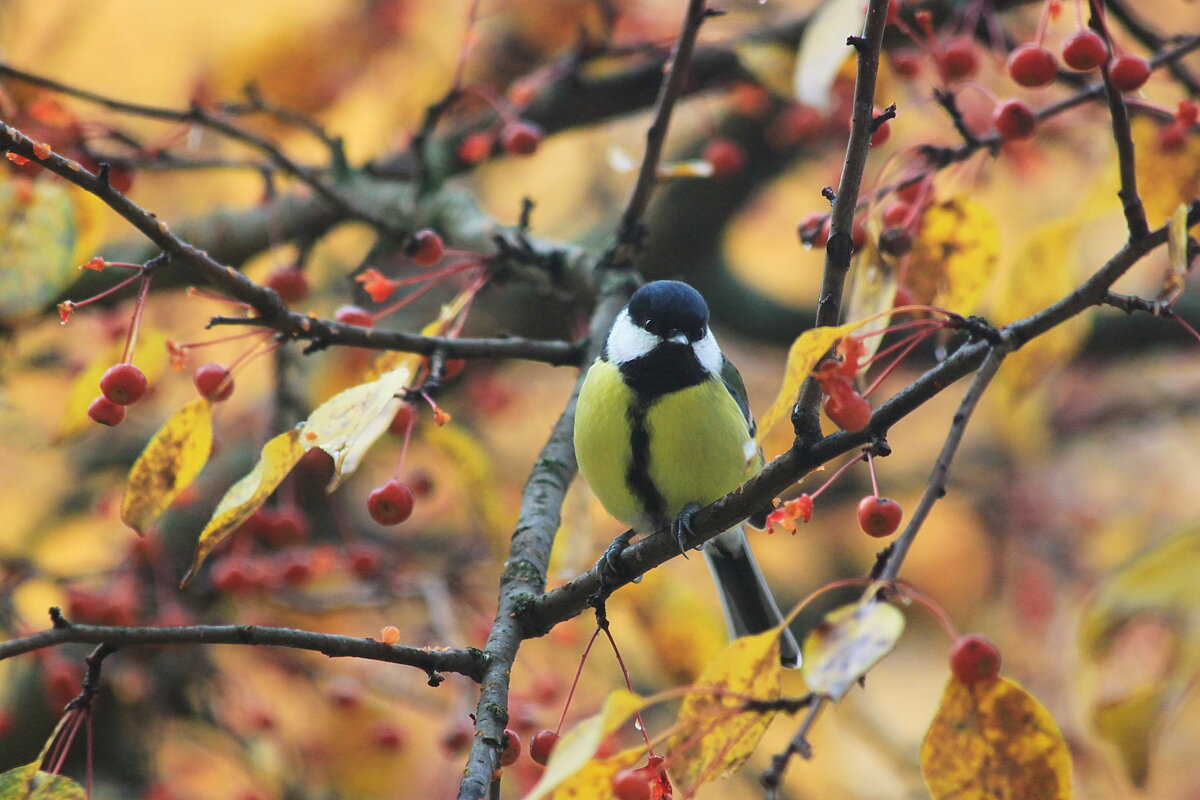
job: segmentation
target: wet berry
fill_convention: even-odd
[[[530,756],[533,761],[543,766],[547,764],[554,748],[561,737],[552,730],[541,730],[534,734],[530,741]]]
[[[402,523],[411,516],[414,503],[411,491],[407,485],[395,479],[391,479],[370,493],[367,504],[369,513],[376,522],[382,525],[394,525]]]
[[[103,375],[99,384],[101,392],[109,400],[122,406],[134,404],[143,397],[148,387],[148,380],[142,371],[132,364],[128,363],[121,363],[110,367]]]
[[[200,366],[194,372],[194,384],[199,394],[213,402],[220,402],[226,400],[232,394],[234,383],[229,369],[215,362],[211,362]]]
[[[1001,657],[998,647],[991,641],[985,637],[973,634],[961,635],[953,644],[950,657],[950,665],[952,673],[957,679],[967,684],[972,684],[998,676],[1001,664]]]
[[[435,232],[428,229],[417,231],[413,236],[413,240],[410,251],[410,259],[419,266],[426,267],[434,265],[441,259],[444,253],[444,244],[442,238]]]
[[[869,535],[877,538],[891,535],[898,529],[903,515],[902,508],[893,500],[875,495],[871,495],[861,498],[857,508],[857,517],[861,529]]]
[[[651,800],[652,794],[649,781],[638,771],[634,769],[625,769],[617,772],[612,779],[612,787],[614,794],[618,800]]]
[[[523,750],[521,739],[517,733],[511,729],[506,728],[504,732],[504,745],[500,755],[500,765],[505,767],[510,766],[518,760]]]
[[[95,422],[108,426],[117,426],[124,420],[126,414],[125,407],[114,402],[102,395],[93,400],[88,409],[88,416]]]

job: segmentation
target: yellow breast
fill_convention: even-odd
[[[662,396],[647,404],[640,404],[638,396],[626,386],[616,365],[600,360],[592,365],[582,387],[575,420],[575,445],[580,471],[607,511],[624,524],[646,533],[665,520],[650,517],[644,497],[647,479],[663,500],[660,512],[671,520],[689,503],[708,504],[732,490],[762,467],[740,409],[721,381],[715,377],[701,384]],[[646,448],[641,475],[630,475],[636,457],[631,440],[635,426],[642,425],[647,435],[639,445]],[[642,497],[630,484],[642,481]]]

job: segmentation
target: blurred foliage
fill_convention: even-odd
[[[191,485],[171,486],[172,503],[141,539],[120,520],[129,468],[164,422],[196,396],[187,372],[165,369],[164,340],[203,345],[191,361],[236,362],[254,341],[203,329],[210,316],[236,312],[229,303],[177,290],[151,292],[135,357],[152,389],[116,429],[83,423],[99,375],[119,355],[132,312],[131,291],[75,312],[66,328],[48,305],[70,277],[64,260],[116,253],[133,234],[122,220],[30,167],[5,166],[0,209],[32,186],[31,223],[0,222],[5,339],[0,350],[0,628],[8,638],[46,628],[52,604],[77,621],[118,624],[260,623],[371,638],[390,624],[410,646],[482,646],[495,612],[495,591],[526,476],[576,377],[574,370],[529,363],[469,362],[436,398],[453,422],[438,428],[422,400],[400,476],[418,491],[411,519],[384,529],[367,515],[366,494],[393,475],[405,437],[385,432],[337,492],[325,494],[332,467],[306,455],[260,511],[218,545],[188,588],[177,588],[220,498],[253,467],[266,442],[369,374],[378,354],[347,348],[256,356],[239,368],[234,396],[212,408],[213,453]],[[951,472],[949,494],[927,521],[901,576],[937,602],[960,630],[984,630],[1003,650],[1006,669],[1045,704],[1070,748],[1079,797],[1188,799],[1198,794],[1195,589],[1200,367],[1195,345],[1167,321],[1105,309],[1028,344],[1002,370]],[[6,63],[119,99],[169,107],[242,100],[245,84],[343,138],[352,165],[405,148],[428,106],[446,93],[466,41],[465,80],[517,104],[565,68],[577,43],[609,35],[621,52],[586,65],[590,75],[616,74],[675,37],[679,4],[660,0],[583,3],[561,0],[486,3],[468,36],[466,0],[264,0],[243,4],[98,0],[86,5],[7,0],[0,5],[0,50]],[[106,661],[95,721],[95,798],[259,800],[453,796],[470,736],[476,686],[456,675],[435,690],[412,668],[247,647],[127,648]],[[666,159],[692,159],[717,135],[738,140],[748,160],[738,174],[665,183],[650,215],[645,274],[689,279],[709,297],[725,353],[739,366],[760,420],[788,371],[787,349],[810,321],[825,251],[796,242],[796,221],[829,206],[818,192],[841,172],[850,72],[830,76],[832,118],[815,121],[777,93],[795,48],[743,36],[809,12],[814,2],[737,2],[702,30],[701,45],[738,45],[738,77],[680,103]],[[1106,109],[1092,104],[1050,119],[1036,137],[942,171],[928,189],[946,233],[917,240],[923,257],[943,246],[984,251],[974,263],[946,261],[924,291],[1002,324],[1062,297],[1120,246],[1124,234]],[[821,718],[810,739],[818,756],[788,770],[785,797],[909,798],[923,792],[918,754],[946,683],[947,636],[914,605],[896,650]],[[501,224],[516,224],[528,196],[533,235],[599,247],[608,241],[633,180],[613,154],[640,154],[648,117],[641,112],[550,136],[531,158],[498,157],[452,179]],[[608,613],[635,691],[644,696],[698,680],[726,645],[720,609],[695,560],[675,559],[611,598]],[[880,544],[858,532],[853,507],[872,488],[865,468],[854,467],[827,491],[796,535],[752,533],[753,547],[784,609],[830,581],[867,575]],[[100,154],[168,151],[191,158],[243,160],[257,156],[207,130],[147,120],[6,80],[0,87],[0,118],[53,140],[78,122]],[[27,769],[79,687],[86,647],[71,646],[0,662],[0,770]],[[260,282],[277,268],[303,262],[310,292],[292,308],[330,318],[345,303],[366,301],[351,276],[369,265],[408,275],[409,263],[375,264],[370,230],[354,222],[314,241],[280,242],[237,267]],[[302,190],[294,180],[265,184],[256,168],[172,169],[132,169],[129,196],[167,222],[259,208],[272,193]],[[509,725],[523,737],[556,724],[594,622],[587,614],[523,645],[514,670]],[[900,107],[889,141],[872,152],[865,187],[872,192],[910,174],[916,144],[956,145],[961,139],[928,96],[936,77],[927,58],[913,79],[886,63],[879,97]],[[952,386],[890,432],[891,457],[877,461],[882,492],[909,509],[920,495],[963,389]],[[471,308],[466,334],[526,331],[574,339],[587,318],[584,304],[514,286],[484,288]],[[1181,151],[1159,152],[1153,122],[1137,120],[1138,166],[1153,226],[1197,195],[1197,137]],[[569,494],[551,562],[551,586],[587,569],[620,528],[578,482]],[[697,798],[757,797],[756,778],[793,735],[797,719],[778,714],[743,770],[698,790]],[[566,723],[592,716],[623,678],[602,643],[586,662]],[[1001,54],[980,49],[979,90],[958,94],[965,122],[979,132],[990,127],[990,91],[1011,96]],[[238,118],[302,163],[328,156],[319,138],[266,114]],[[900,389],[939,358],[942,342],[920,347],[874,391],[872,403]],[[1154,296],[1169,268],[1161,248],[1117,284],[1118,291]],[[455,293],[437,290],[383,325],[419,331]],[[1155,0],[1136,7],[1168,33],[1195,11],[1185,0]],[[824,592],[798,615],[798,633],[859,594],[847,587]],[[639,736],[627,725],[607,742],[606,776],[633,763]],[[524,757],[505,771],[505,797],[521,797],[544,771]],[[1157,72],[1140,99],[1172,110],[1183,92]],[[1018,40],[1033,35],[1040,3],[1003,14]],[[791,446],[788,425],[762,425],[768,455]],[[487,103],[470,97],[443,128],[487,114]],[[1046,35],[1053,50],[1075,29],[1066,10]],[[66,117],[20,116],[53,96]],[[659,705],[645,712],[652,735],[675,719]],[[1195,323],[1199,297],[1193,284],[1176,307]],[[1040,106],[1064,94],[1062,87],[1021,93]],[[783,695],[805,692],[800,675],[783,673]],[[792,369],[777,420],[807,367]],[[78,742],[64,772],[86,774]],[[963,32],[969,19],[951,15],[942,32]],[[815,473],[798,488],[810,492],[826,477]],[[978,221],[963,231],[952,210]]]

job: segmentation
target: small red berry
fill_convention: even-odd
[[[300,509],[293,505],[278,508],[269,516],[261,532],[261,538],[267,543],[275,547],[285,547],[299,543],[308,538],[310,527],[307,519]]]
[[[1178,123],[1182,126],[1190,126],[1196,123],[1198,116],[1200,116],[1200,104],[1194,101],[1185,99],[1179,102],[1175,116]]]
[[[890,56],[890,62],[894,72],[899,76],[905,78],[913,78],[919,75],[922,59],[919,52],[909,49],[891,51]]]
[[[977,71],[979,62],[976,45],[969,39],[961,38],[948,43],[941,55],[941,68],[947,79],[953,81],[967,78],[971,76]]]
[[[825,404],[825,411],[828,417],[844,431],[854,431],[861,430],[869,424],[871,415],[871,408],[869,402],[855,391],[844,391],[827,397]]]
[[[612,789],[618,800],[651,800],[652,794],[649,781],[635,769],[624,769],[617,772],[612,779]]]
[[[544,132],[538,125],[524,121],[520,121],[506,125],[501,134],[501,143],[505,152],[511,155],[529,155],[535,152],[544,138]]]
[[[1007,63],[1009,74],[1015,82],[1022,86],[1034,88],[1048,85],[1053,81],[1057,71],[1057,61],[1050,51],[1038,45],[1027,43],[1016,48],[1010,55]]]
[[[797,230],[801,243],[808,247],[823,247],[827,244],[830,224],[829,215],[818,212],[813,212],[802,219],[798,225]]]
[[[500,756],[500,765],[505,767],[510,766],[518,760],[522,752],[522,744],[519,735],[511,729],[506,728],[503,736],[504,746]]]
[[[727,138],[718,137],[710,141],[703,149],[702,158],[712,166],[714,176],[725,176],[738,173],[745,167],[746,155],[741,145]]]
[[[410,259],[419,266],[426,267],[434,265],[441,259],[444,253],[444,244],[442,239],[435,231],[425,229],[414,233],[410,251]]]
[[[373,327],[374,323],[373,316],[366,310],[360,307],[353,305],[346,305],[338,308],[335,312],[334,318],[337,322],[356,325],[364,327]]]
[[[895,256],[903,256],[911,251],[914,244],[912,235],[906,228],[898,226],[891,226],[882,231],[879,238],[879,247],[882,252]]]
[[[891,203],[883,209],[881,216],[882,223],[886,226],[902,226],[907,222],[911,214],[912,206],[906,202],[900,201],[896,201]]]
[[[252,588],[250,579],[243,560],[235,557],[229,557],[217,562],[213,565],[210,576],[211,583],[216,590],[223,593],[237,594]]]
[[[861,498],[857,508],[857,517],[861,529],[869,535],[878,538],[891,535],[898,529],[903,514],[901,506],[893,500],[875,495],[871,495]]]
[[[214,402],[220,402],[226,400],[232,394],[234,383],[229,369],[215,362],[211,362],[200,366],[194,371],[194,383],[200,395]]]
[[[1000,673],[1001,657],[998,647],[991,641],[985,637],[973,634],[959,636],[953,644],[950,657],[950,665],[953,676],[967,685],[994,678]]]
[[[111,401],[123,406],[135,403],[143,397],[148,387],[148,380],[142,371],[132,364],[128,363],[121,363],[111,367],[104,373],[99,383],[102,394]]]
[[[465,720],[459,720],[452,723],[443,734],[440,740],[441,747],[449,754],[455,754],[465,749],[471,742],[475,732],[473,724]]]
[[[295,469],[298,477],[306,485],[323,489],[329,485],[336,473],[336,465],[333,457],[320,447],[313,447],[306,452],[297,463]]]
[[[1132,55],[1126,54],[1120,56],[1113,61],[1109,68],[1109,73],[1113,86],[1119,91],[1126,93],[1137,91],[1146,83],[1150,75],[1150,67],[1144,59]]]
[[[890,120],[885,120],[876,127],[870,138],[870,146],[875,147],[882,146],[890,137]]]
[[[1092,30],[1080,30],[1069,38],[1065,43],[1062,54],[1064,63],[1071,68],[1080,71],[1088,71],[1096,69],[1108,59],[1108,49],[1102,37]]]
[[[373,744],[381,750],[396,751],[400,750],[405,742],[404,731],[395,725],[388,723],[377,723],[368,731],[368,736]]]
[[[466,135],[459,144],[457,153],[460,160],[467,164],[477,164],[487,159],[491,154],[495,141],[494,136],[489,133],[481,131],[476,131]]]
[[[561,737],[552,730],[540,730],[531,737],[530,744],[530,756],[533,761],[543,766],[547,764],[554,748]]]
[[[93,400],[88,409],[88,416],[95,422],[108,426],[117,426],[124,420],[126,414],[125,407],[116,403],[102,395]]]
[[[286,304],[291,305],[302,301],[308,296],[309,286],[304,271],[294,266],[285,266],[273,270],[267,277],[265,285],[275,291]]]
[[[7,711],[0,711],[0,739],[11,733],[15,726],[13,718],[11,713]]]
[[[1176,120],[1169,123],[1159,128],[1158,133],[1158,141],[1160,149],[1165,152],[1180,150],[1185,146],[1187,138],[1187,128]]]
[[[389,426],[389,432],[398,436],[405,436],[414,418],[415,410],[411,404],[406,402],[400,405]]]
[[[1021,100],[1011,99],[996,107],[993,116],[993,120],[997,131],[1005,141],[1012,141],[1030,138],[1034,134],[1037,124],[1036,116],[1032,109]]]
[[[381,561],[381,555],[378,549],[365,545],[356,545],[350,549],[347,555],[347,562],[350,569],[354,574],[361,578],[369,577],[378,571]]]
[[[382,525],[394,525],[402,523],[412,515],[414,501],[411,491],[407,485],[395,479],[391,479],[370,493],[367,504],[369,513],[376,522]]]

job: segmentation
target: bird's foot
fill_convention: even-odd
[[[621,582],[624,575],[619,563],[620,554],[628,547],[632,538],[636,533],[631,529],[615,537],[598,560],[596,565],[598,570],[602,591]],[[640,580],[640,576],[633,581]]]
[[[696,503],[688,503],[680,512],[672,523],[672,530],[682,555],[687,558],[687,549],[686,542],[693,533],[692,520],[701,507]]]

